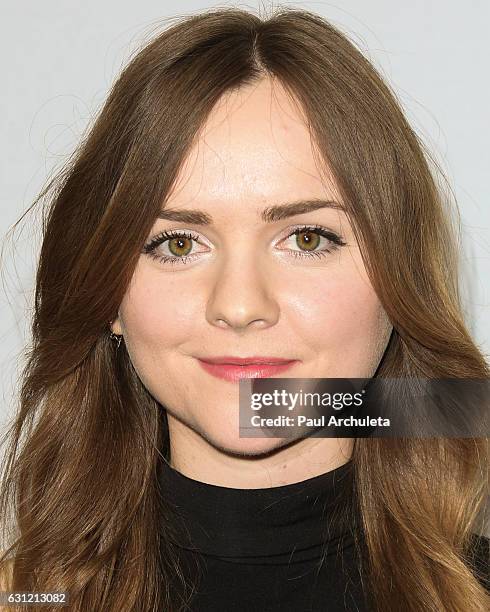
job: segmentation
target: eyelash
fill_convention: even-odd
[[[176,238],[186,238],[199,243],[199,236],[186,231],[170,230],[161,232],[152,238],[144,247],[142,252],[161,263],[180,264],[184,265],[197,256],[198,254],[182,256],[175,256],[157,255],[155,252],[158,247],[168,240]],[[305,225],[294,230],[282,239],[285,240],[292,236],[307,232],[315,233],[329,240],[331,247],[321,251],[304,252],[291,250],[292,257],[305,257],[309,258],[316,257],[323,257],[335,251],[340,247],[346,244],[341,237],[327,229],[317,225],[307,226]]]

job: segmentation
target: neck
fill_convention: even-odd
[[[303,481],[335,469],[349,461],[352,455],[354,438],[306,438],[294,441],[280,439],[272,440],[278,444],[274,450],[250,452],[249,446],[246,453],[231,453],[214,445],[198,433],[174,418],[168,415],[168,423],[170,438],[170,465],[177,471],[194,480],[220,486],[246,489],[275,487]],[[246,443],[255,443],[254,439],[248,439]],[[262,445],[265,440],[258,440]]]

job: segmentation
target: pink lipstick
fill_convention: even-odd
[[[213,358],[198,358],[199,362],[205,371],[218,378],[224,379],[233,382],[237,382],[243,378],[256,378],[271,377],[279,374],[290,368],[298,360],[289,360],[270,357],[255,356],[244,358],[228,356]]]

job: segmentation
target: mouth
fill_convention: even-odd
[[[243,378],[267,378],[280,374],[293,366],[298,360],[289,360],[270,357],[256,357],[246,358],[224,357],[222,358],[198,358],[201,367],[212,376],[232,382],[237,382]]]

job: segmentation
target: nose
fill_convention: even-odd
[[[217,268],[207,304],[206,317],[209,323],[215,326],[223,328],[229,327],[239,331],[249,327],[266,328],[275,324],[279,317],[279,305],[273,295],[273,284],[271,276],[271,270],[264,264],[260,254],[251,255],[247,249],[247,253],[235,254]]]

